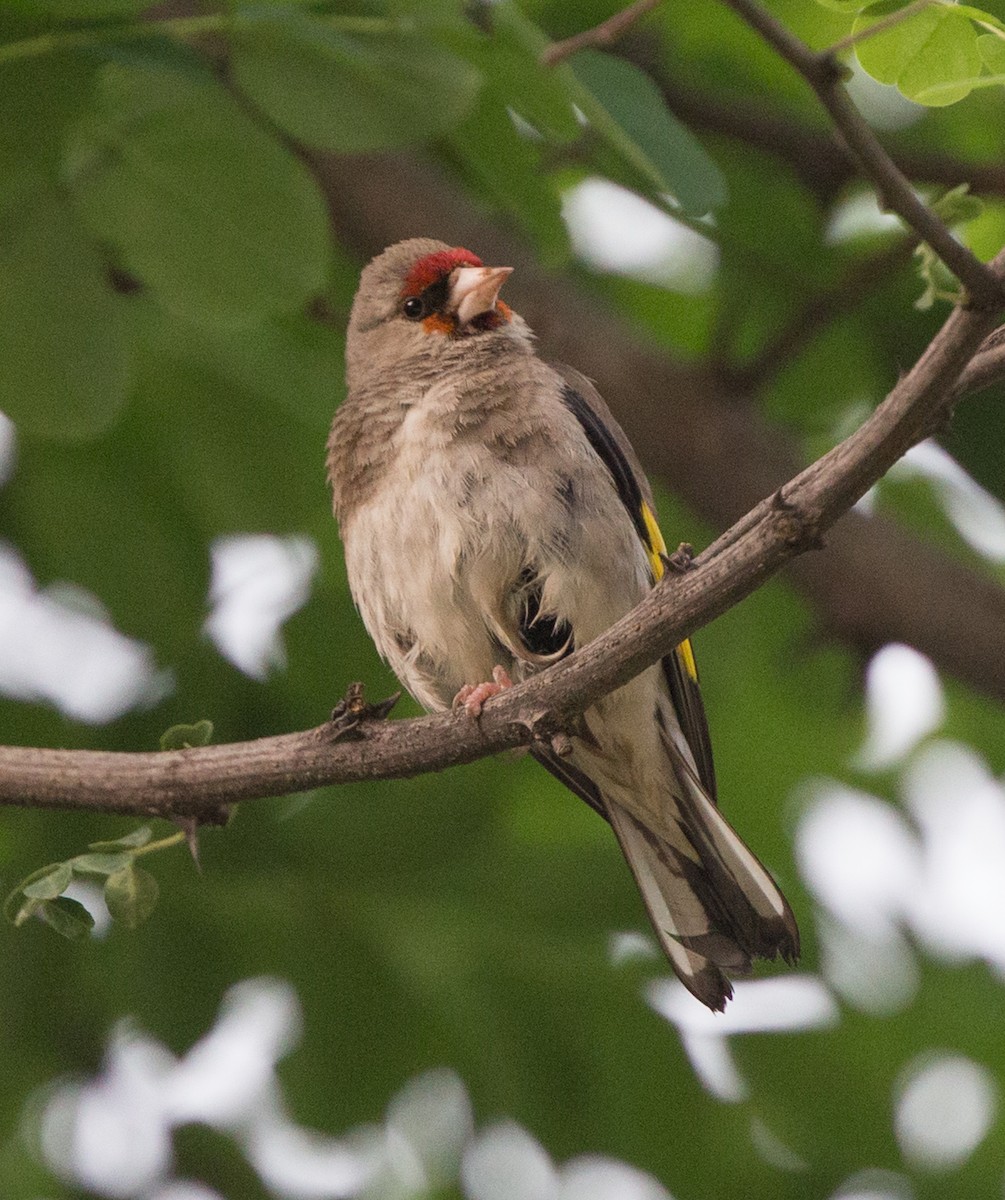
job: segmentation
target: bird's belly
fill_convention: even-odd
[[[504,461],[480,445],[455,438],[445,445],[431,438],[419,415],[406,421],[394,447],[397,468],[386,476],[393,481],[362,503],[342,530],[350,583],[359,610],[377,648],[410,692],[428,708],[445,708],[463,685],[488,680],[496,663],[515,671],[517,679],[534,667],[514,657],[500,633],[500,613],[528,568],[543,580],[546,609],[574,631],[576,645],[586,644],[631,608],[649,587],[646,554],[617,495],[605,481],[581,472],[568,490],[579,499],[574,505],[562,501],[563,486],[582,466],[570,460],[561,468],[530,457],[518,465]]]
[[[472,587],[471,572],[477,570],[482,587],[503,596],[519,572],[520,555],[516,537],[494,539],[482,504],[431,457],[427,469],[394,490],[385,489],[358,510],[343,536],[350,582],[357,607],[380,653],[412,694],[427,708],[445,708],[463,684],[490,679],[493,666],[500,661],[500,649],[487,626]]]

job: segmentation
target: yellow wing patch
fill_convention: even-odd
[[[692,682],[698,684],[698,677],[696,663],[690,639],[685,639],[676,648],[676,653]]]
[[[649,505],[643,500],[641,507],[642,515],[647,534],[647,543],[646,547],[655,580],[659,581],[665,573],[665,569],[662,556],[666,556],[667,548],[653,512]],[[697,684],[698,678],[696,663],[692,647],[689,639],[685,639],[676,648],[677,655],[687,674],[693,683]]]
[[[648,504],[643,500],[641,507],[643,520],[647,535],[647,549],[655,580],[661,580],[665,570],[661,556],[665,555],[667,550],[666,544],[659,528],[654,514]]]

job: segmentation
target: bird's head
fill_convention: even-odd
[[[363,271],[350,318],[347,349],[350,386],[362,372],[412,360],[425,363],[461,360],[477,340],[528,340],[526,326],[499,297],[499,291],[513,268],[485,266],[471,251],[430,239],[412,239],[393,245],[369,263]]]

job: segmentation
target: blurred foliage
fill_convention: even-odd
[[[824,128],[809,89],[722,5],[665,5],[645,20],[649,74],[600,52],[549,73],[537,61],[543,46],[611,15],[601,0],[460,5],[445,0],[171,7],[144,21],[139,0],[25,0],[0,6],[0,406],[19,426],[17,470],[0,495],[0,535],[18,548],[41,585],[66,579],[97,594],[120,630],[150,645],[176,682],[166,699],[99,729],[72,723],[51,708],[0,700],[4,742],[153,751],[168,726],[209,718],[221,743],[319,724],[352,679],[378,697],[395,690],[353,611],[323,483],[323,442],[342,389],[342,332],[360,263],[351,247],[332,245],[322,196],[294,141],[342,152],[421,145],[500,219],[516,224],[549,266],[565,266],[657,343],[696,363],[713,348],[736,366],[750,361],[815,296],[890,241],[887,234],[831,243],[825,232],[843,193],[824,201],[764,147],[686,130],[657,97],[659,81]],[[178,1051],[208,1029],[225,988],[253,974],[292,982],[305,1009],[305,1046],[282,1069],[297,1120],[332,1132],[376,1117],[407,1078],[437,1064],[458,1071],[482,1120],[506,1113],[527,1126],[558,1159],[596,1150],[654,1172],[678,1198],[826,1196],[864,1166],[910,1173],[916,1197],[999,1194],[1005,1122],[951,1178],[906,1168],[891,1129],[894,1085],[907,1060],[934,1045],[972,1055],[1005,1083],[1005,1061],[996,1025],[1002,986],[984,966],[926,963],[915,1002],[882,1018],[843,1008],[840,1025],[822,1032],[748,1036],[734,1043],[751,1097],[728,1105],[703,1092],[674,1033],[639,997],[656,963],[609,964],[610,933],[646,926],[634,885],[604,824],[526,759],[502,757],[439,775],[244,804],[227,830],[202,833],[202,874],[183,853],[156,856],[160,902],[142,929],[67,942],[36,921],[2,930],[0,1176],[8,1200],[73,1193],[41,1176],[16,1129],[26,1100],[49,1079],[96,1066],[109,1026],[126,1014]],[[804,970],[819,967],[812,902],[795,871],[796,786],[808,775],[844,777],[863,728],[857,657],[820,638],[812,613],[778,580],[697,638],[725,809],[783,884],[804,929]],[[874,404],[927,343],[945,310],[916,311],[925,284],[908,265],[875,282],[780,371],[762,401],[766,415],[818,448],[857,406]],[[202,637],[213,538],[261,530],[313,535],[323,553],[311,600],[285,627],[289,667],[263,684],[239,674]],[[575,264],[561,216],[562,190],[601,173],[691,221],[703,217],[722,254],[714,289],[696,299]],[[6,891],[43,863],[74,863],[82,845],[130,836],[123,820],[8,809],[0,827],[0,870]],[[1005,112],[1001,89],[984,88],[890,136],[901,149],[980,162],[1000,161]],[[987,488],[1004,497],[1002,389],[963,404],[944,442]],[[849,35],[861,4],[774,0],[772,12],[816,47]],[[1000,711],[955,687],[948,728],[1005,770]],[[191,1136],[179,1148],[184,1172],[248,1196],[247,1170],[210,1137]],[[666,540],[704,544],[712,535],[667,492],[659,495]],[[1005,240],[1005,206],[991,202],[962,232],[987,256]],[[892,34],[862,43],[862,64],[918,96],[889,61]],[[133,873],[113,898],[131,923],[146,912],[151,886]],[[783,1170],[754,1146],[765,1126],[807,1165]],[[918,486],[880,491],[891,512],[915,521]],[[28,899],[55,906],[67,880],[52,866]],[[982,48],[985,76],[1001,68],[994,46]],[[937,9],[947,32],[976,28]],[[947,553],[970,554],[940,525]]]

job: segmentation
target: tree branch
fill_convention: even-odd
[[[636,41],[630,52],[631,59],[649,71],[657,79],[669,108],[691,129],[717,134],[752,146],[786,163],[803,183],[822,203],[829,203],[858,172],[848,149],[834,132],[812,128],[762,104],[753,103],[751,97],[726,97],[682,83],[668,72],[664,64]],[[959,159],[943,154],[899,147],[889,151],[900,172],[912,180],[951,188],[967,181],[975,194],[1005,196],[1005,165],[1000,161],[982,163]]]
[[[554,42],[546,48],[542,55],[542,62],[548,66],[552,66],[584,48],[610,45],[643,16],[657,7],[661,0],[634,0],[636,1],[593,28],[583,31],[563,40]]]
[[[955,394],[959,397],[980,391],[1005,381],[1005,326],[1001,326],[986,338],[960,377]]]
[[[337,722],[296,734],[185,751],[139,754],[0,747],[0,802],[213,820],[233,801],[364,779],[393,778],[436,770],[559,733],[585,708],[659,658],[670,646],[728,609],[804,550],[820,544],[821,536],[900,455],[946,415],[966,386],[980,387],[1002,376],[1001,336],[991,334],[993,312],[959,307],[913,369],[855,434],[749,511],[682,575],[671,574],[630,614],[598,640],[542,674],[490,701],[478,723],[461,714],[443,714],[389,725],[366,722],[350,732]],[[525,311],[546,343],[595,375],[637,442],[685,495],[696,495],[696,478],[702,477],[706,513],[727,510],[755,486],[762,497],[783,479],[794,454],[745,414],[707,371],[685,368],[636,345],[612,319],[540,274],[500,231],[472,213],[463,199],[411,159],[368,159],[351,172],[334,159],[307,155],[329,193],[334,223],[364,256],[403,236],[421,233],[457,237],[501,261],[524,263]],[[807,591],[859,598],[873,620],[877,585],[883,594],[882,617],[902,636],[897,600],[908,594],[932,625],[912,642],[980,688],[1005,696],[999,665],[1005,658],[1002,590],[880,521],[851,518],[844,519],[825,556],[804,556],[794,565]],[[925,589],[935,576],[954,604],[965,594],[968,614],[981,619],[980,628],[946,619]],[[1002,304],[1005,253],[987,271],[993,303]],[[667,395],[674,398],[674,445],[665,440]],[[733,7],[761,11],[744,0],[733,0]],[[882,621],[870,627],[883,641]],[[829,621],[840,625],[831,604]]]
[[[821,536],[950,406],[959,375],[994,326],[994,315],[980,310],[956,308],[918,362],[856,432],[760,504],[695,560],[694,567],[681,574],[670,572],[635,609],[602,636],[544,672],[490,701],[477,722],[458,712],[390,724],[363,723],[352,729],[354,740],[338,740],[346,727],[332,724],[301,733],[199,749],[141,754],[0,747],[0,803],[152,815],[218,818],[220,804],[364,779],[395,778],[437,770],[558,733],[595,701],[632,678],[684,638],[747,596],[794,556],[819,544]],[[996,277],[1005,275],[1005,251],[993,263]]]
[[[967,289],[970,303],[996,312],[1002,304],[1002,283],[967,248],[957,241],[942,220],[919,198],[855,107],[842,83],[844,70],[831,52],[817,53],[791,33],[755,0],[723,0],[726,4],[763,37],[810,85],[828,112],[862,171],[877,189],[881,204],[898,214],[922,241],[926,242]]]
[[[317,154],[309,160],[327,194],[336,235],[363,260],[400,238],[422,235],[476,248],[483,259],[515,266],[512,302],[536,331],[545,357],[574,364],[596,383],[648,468],[711,525],[723,530],[800,470],[803,447],[781,428],[768,425],[730,380],[706,364],[685,364],[645,343],[603,304],[592,300],[568,280],[547,274],[519,240],[475,208],[465,194],[432,165],[407,156],[372,156],[347,166],[346,161]],[[825,631],[867,656],[890,640],[905,642],[931,658],[938,669],[999,700],[1005,701],[1005,591],[991,576],[930,545],[889,517],[849,512],[829,534],[826,554],[801,557],[789,566],[787,577],[812,604]]]

